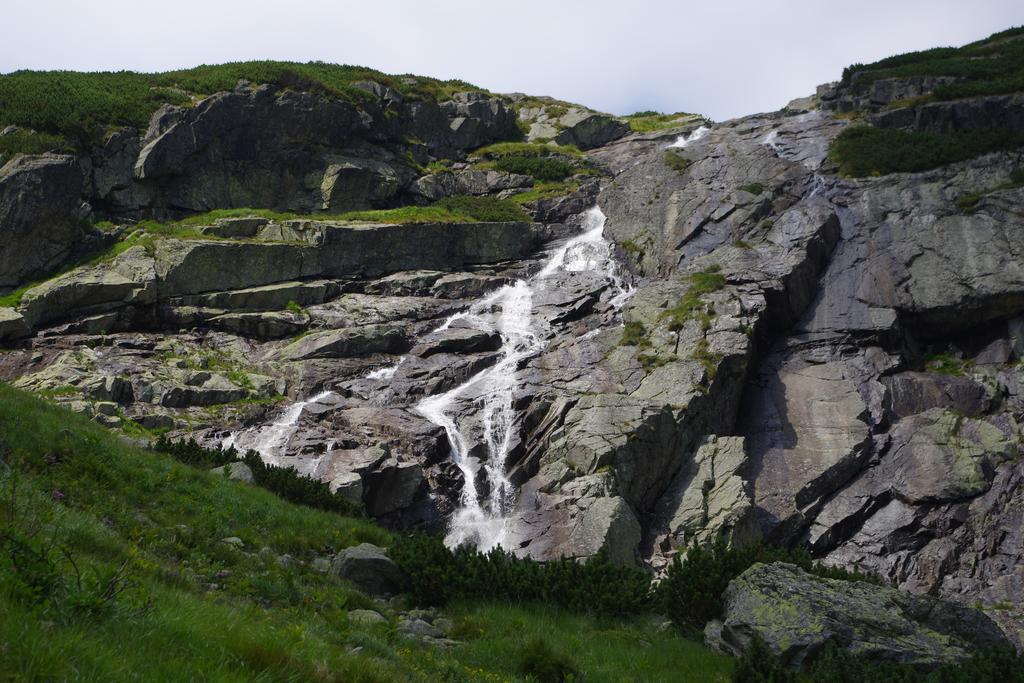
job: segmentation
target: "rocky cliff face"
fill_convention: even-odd
[[[466,503],[467,476],[485,514],[500,521],[502,545],[538,559],[591,556],[605,545],[615,559],[660,568],[689,544],[716,537],[804,545],[825,562],[875,572],[897,588],[987,606],[1013,635],[1024,584],[1024,497],[1020,423],[1024,418],[1024,188],[1006,181],[1024,162],[1019,151],[1003,151],[921,172],[856,180],[839,177],[827,154],[832,142],[850,123],[832,113],[861,109],[878,127],[939,131],[1022,126],[1014,95],[887,107],[931,92],[943,79],[906,79],[826,87],[814,103],[708,126],[695,123],[661,133],[631,134],[590,112],[519,107],[532,137],[584,146],[600,177],[578,178],[571,194],[529,202],[534,222],[357,226],[307,220],[232,219],[201,227],[199,239],[165,239],[127,249],[110,261],[78,269],[27,291],[17,309],[0,309],[0,332],[15,348],[0,358],[3,376],[113,426],[138,425],[261,450],[265,457],[329,481],[388,524],[444,529]],[[80,209],[79,196],[64,189],[82,183],[94,206],[115,214],[188,212],[256,204],[308,211],[380,207],[458,194],[507,196],[528,190],[530,178],[478,168],[423,175],[415,165],[515,134],[515,114],[504,99],[466,94],[440,104],[407,101],[379,86],[367,107],[319,101],[315,95],[246,86],[189,108],[158,111],[148,132],[118,134],[79,167],[56,157],[10,163],[0,175],[0,224],[24,245],[19,210],[51,223],[63,246],[22,259],[8,246],[1,260],[11,286],[64,258],[83,230],[67,218]],[[563,239],[578,233],[596,202],[619,266],[602,270],[602,247],[593,242],[566,267]],[[472,422],[492,398],[471,380],[497,368],[511,379],[504,422]],[[466,427],[462,445],[422,402],[469,384],[445,416]],[[27,171],[54,194],[53,217],[25,200]],[[511,326],[509,285],[526,289],[527,331]],[[511,488],[505,498],[490,495],[496,485]]]

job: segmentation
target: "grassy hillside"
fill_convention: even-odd
[[[82,417],[0,384],[0,676],[3,680],[440,681],[546,680],[545,670],[576,671],[578,680],[728,680],[732,662],[660,626],[654,617],[620,619],[575,615],[544,605],[509,606],[477,601],[456,603],[445,609],[460,645],[450,650],[431,649],[399,636],[392,606],[375,602],[344,583],[313,570],[310,561],[362,541],[388,546],[393,537],[372,523],[287,503],[260,489],[232,481],[129,444]],[[347,611],[369,607],[385,613],[387,623],[368,626],[349,621]],[[240,538],[240,546],[221,539]]]
[[[233,89],[241,78],[257,84],[268,83],[309,91],[350,101],[359,101],[370,96],[352,84],[370,79],[393,88],[407,97],[438,100],[448,98],[454,91],[482,89],[460,80],[443,81],[419,76],[393,76],[364,67],[313,62],[250,61],[203,66],[177,71],[158,73],[119,72],[21,71],[0,75],[0,128],[12,124],[37,131],[47,136],[3,136],[0,140],[0,153],[17,143],[36,147],[31,149],[6,150],[37,152],[51,148],[74,147],[94,142],[107,128],[128,126],[145,129],[153,112],[163,104],[188,104],[205,95]]]

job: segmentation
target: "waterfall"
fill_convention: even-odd
[[[222,447],[227,448],[233,446],[243,453],[249,450],[256,450],[263,460],[269,464],[280,466],[282,457],[289,441],[298,429],[298,421],[304,410],[308,405],[321,401],[332,395],[332,391],[325,391],[305,400],[295,402],[271,424],[258,426],[232,433],[222,441]]]
[[[684,148],[697,141],[703,138],[710,132],[710,127],[702,125],[687,135],[681,135],[671,144],[667,146],[670,148]]]
[[[502,341],[499,361],[448,392],[426,398],[416,406],[416,411],[445,430],[450,446],[452,459],[462,472],[464,483],[460,506],[453,517],[446,541],[450,546],[471,543],[484,550],[500,545],[505,537],[507,516],[515,502],[515,491],[507,478],[506,461],[513,442],[517,413],[514,406],[514,395],[521,381],[517,374],[521,364],[544,349],[548,321],[534,316],[534,294],[558,287],[558,275],[587,271],[606,277],[617,291],[611,305],[620,307],[632,292],[617,274],[609,243],[603,237],[605,215],[595,206],[585,214],[582,233],[557,247],[536,275],[503,287],[450,318],[439,329],[445,329],[457,318],[499,333]],[[479,489],[484,480],[489,486],[489,495],[482,501]]]

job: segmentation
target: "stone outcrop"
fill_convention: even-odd
[[[75,157],[63,155],[48,155],[40,157],[17,156],[0,167],[0,243],[0,291],[14,288],[31,278],[46,275],[74,254],[86,236],[81,224],[81,204],[82,174]]]
[[[739,656],[757,636],[786,664],[796,667],[815,656],[829,641],[855,655],[874,660],[903,662],[921,669],[932,669],[941,664],[962,661],[982,648],[1007,647],[1009,643],[996,624],[979,610],[926,596],[918,596],[871,584],[813,577],[793,564],[756,564],[730,583],[724,594],[724,612],[721,622],[711,622],[705,632],[708,644],[723,652]]]
[[[368,543],[362,544],[341,550],[332,560],[330,571],[331,575],[350,581],[361,590],[371,595],[389,595],[397,593],[401,587],[402,575],[398,567],[385,553],[383,549]]]
[[[539,235],[534,225],[519,222],[392,225],[351,225],[306,221],[264,224],[259,234],[268,240],[158,239],[153,247],[133,246],[103,263],[73,270],[26,291],[17,310],[9,312],[0,327],[0,339],[21,337],[33,330],[77,317],[108,314],[96,332],[200,322],[248,336],[271,338],[295,335],[311,323],[309,317],[266,314],[293,305],[319,304],[341,293],[340,279],[372,277],[409,268],[453,269],[526,257],[534,251]],[[457,281],[449,278],[440,286],[454,292]],[[263,311],[263,315],[231,313],[240,310]],[[394,343],[377,351],[385,353],[401,346]]]
[[[415,165],[433,156],[446,157],[517,135],[513,111],[501,98],[480,93],[457,93],[451,101],[438,103],[426,100],[405,102],[399,94],[375,84],[367,84],[371,99],[357,104],[340,99],[266,85],[253,87],[242,84],[234,91],[214,94],[188,109],[167,105],[154,114],[147,131],[139,137],[122,131],[93,153],[91,187],[98,201],[118,213],[149,212],[166,215],[231,207],[271,207],[296,211],[350,211],[390,206],[420,174]]]

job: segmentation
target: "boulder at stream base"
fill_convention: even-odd
[[[387,556],[382,548],[368,543],[341,550],[333,559],[330,571],[332,575],[352,582],[356,587],[370,595],[389,595],[397,593],[401,588],[402,574],[397,565]]]
[[[924,669],[932,669],[944,663],[963,661],[980,648],[1011,646],[1009,642],[995,623],[979,610],[931,597],[911,594],[869,583],[828,579],[816,577],[791,564],[782,563],[754,565],[730,583],[724,594],[723,621],[713,621],[705,628],[705,638],[709,646],[726,654],[742,655],[756,635],[788,665],[798,667],[815,656],[830,640],[853,655],[872,659],[902,662]]]

